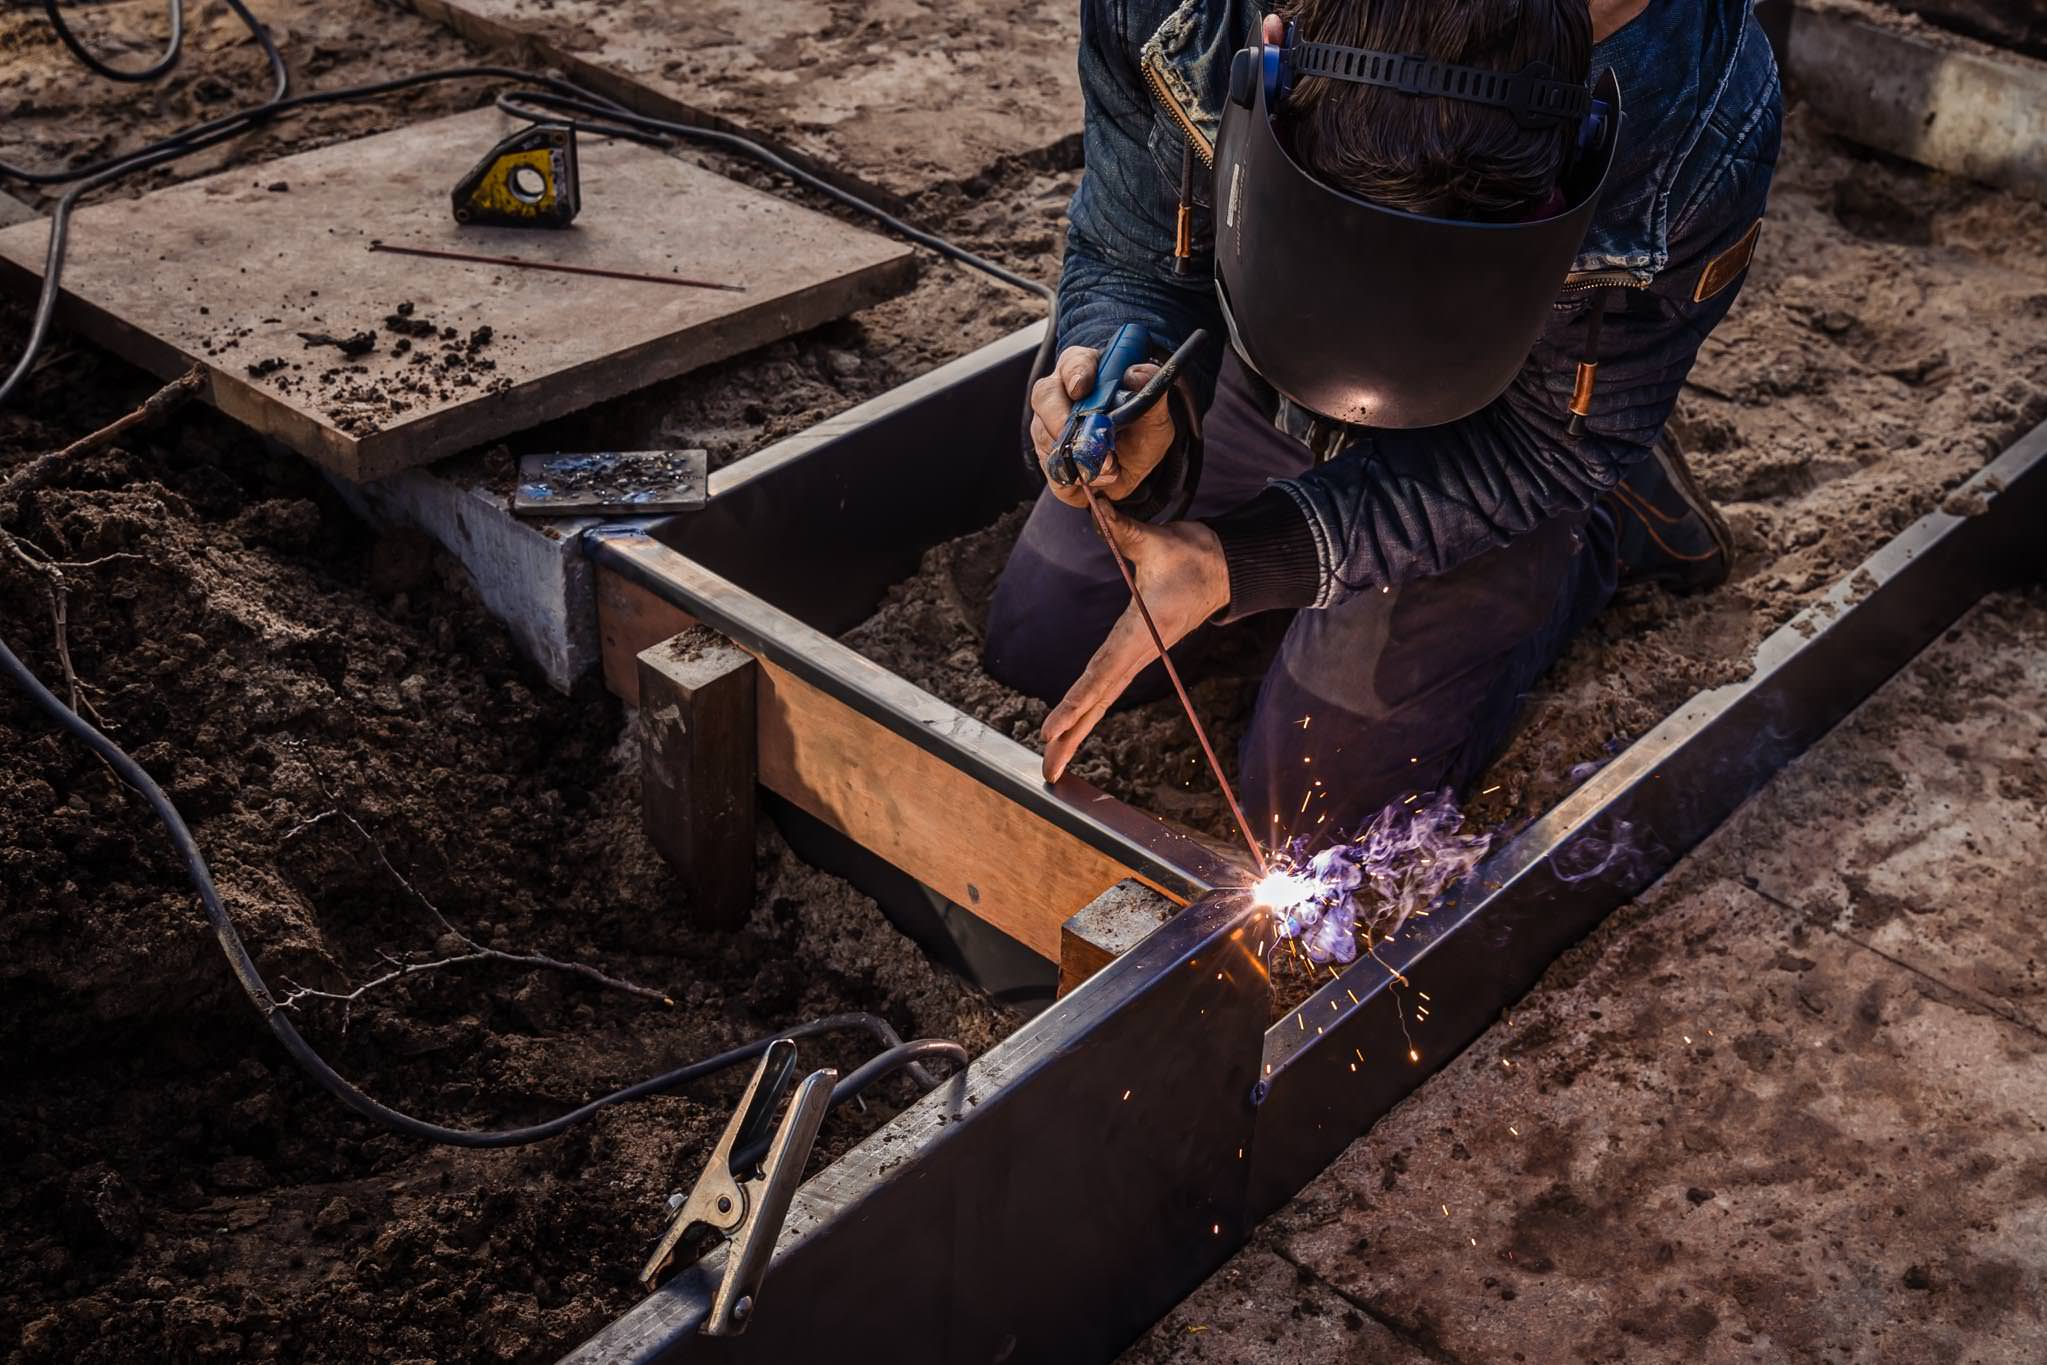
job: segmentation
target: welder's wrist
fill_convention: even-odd
[[[1228,572],[1230,600],[1223,619],[1235,619],[1266,610],[1308,607],[1316,601],[1321,583],[1321,569],[1313,531],[1302,508],[1284,488],[1270,484],[1252,500],[1225,514],[1203,519],[1215,533],[1221,545]]]

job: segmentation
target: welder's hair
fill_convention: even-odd
[[[1307,168],[1333,185],[1388,207],[1446,217],[1512,217],[1542,202],[1557,185],[1574,130],[1524,128],[1506,111],[1446,98],[1409,96],[1393,90],[1319,78],[1299,79],[1281,114],[1296,156]],[[1324,42],[1422,56],[1449,63],[1516,72],[1532,61],[1547,62],[1567,81],[1586,80],[1592,43],[1588,0],[1294,0],[1279,12],[1296,22],[1295,41]]]

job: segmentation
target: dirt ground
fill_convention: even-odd
[[[192,824],[239,926],[273,986],[351,990],[387,964],[444,955],[429,911],[377,856],[479,941],[586,963],[672,996],[672,1007],[553,973],[474,963],[391,983],[354,1004],[301,1000],[299,1026],[344,1074],[392,1106],[451,1125],[506,1126],[539,1120],[621,1085],[795,1021],[850,1008],[879,1012],[905,1035],[953,1037],[978,1052],[1013,1025],[1005,1010],[931,965],[865,899],[763,837],[755,918],[732,935],[690,932],[673,878],[639,835],[634,734],[608,697],[557,697],[522,664],[449,561],[411,537],[377,538],[349,516],[314,473],[194,405],[154,429],[75,463],[2,516],[26,540],[62,558],[105,561],[75,574],[67,629],[76,669],[109,731],[159,777]],[[357,1123],[299,1076],[238,992],[156,821],[96,761],[8,688],[0,697],[0,1035],[6,1040],[0,1159],[13,1176],[0,1194],[0,1361],[551,1359],[637,1299],[636,1266],[744,1081],[744,1071],[602,1115],[559,1141],[495,1154],[425,1148]],[[658,421],[725,461],[1025,323],[1036,304],[936,265],[908,298],[586,417],[607,431]],[[146,91],[82,78],[57,51],[38,14],[14,9],[0,19],[0,158],[47,165],[102,154],[245,99],[261,67],[220,4],[202,4],[181,71]],[[304,83],[331,86],[481,55],[395,5],[352,0],[321,6],[257,3]],[[149,394],[153,381],[59,331],[21,402],[0,414],[0,472],[93,430]],[[966,234],[1002,232],[1020,260],[1047,257],[1071,173],[1017,167],[983,200],[957,188],[923,206]],[[443,87],[390,102],[318,113],[194,159],[190,173],[244,163],[480,103],[476,89]],[[61,675],[39,581],[0,557],[0,632],[44,678]],[[831,1118],[817,1160],[842,1150],[913,1093],[902,1078],[883,1084],[866,1113]],[[160,6],[95,6],[80,22],[156,33]],[[872,1051],[859,1035],[804,1044],[805,1062],[850,1067]],[[26,310],[0,302],[0,354],[25,338]],[[132,64],[147,42],[110,49]]]
[[[1558,961],[1526,998],[1259,1228],[1250,1244],[1128,1352],[1127,1365],[1584,1362],[1868,1362],[2032,1365],[2047,1334],[2047,961],[2039,951],[2047,892],[2047,590],[1986,601],[1769,786],[1659,884]]]
[[[1672,422],[1705,486],[1726,513],[1738,545],[1733,580],[1715,593],[1684,600],[1653,590],[1626,590],[1537,687],[1518,732],[1477,786],[1499,789],[1471,806],[1474,822],[1510,826],[1544,812],[1597,766],[1700,689],[1745,677],[1753,646],[2047,414],[2047,207],[1867,154],[1837,139],[1793,108],[1760,253],[1735,310],[1708,342]],[[937,550],[848,641],[921,685],[1034,748],[1046,705],[996,684],[977,664],[987,594],[1022,520],[1015,517]],[[1084,745],[1074,770],[1119,797],[1225,838],[1229,817],[1172,698],[1111,716]],[[1256,681],[1216,676],[1195,690],[1227,765],[1248,718]]]

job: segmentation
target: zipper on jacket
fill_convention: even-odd
[[[1193,162],[1197,153],[1206,166],[1214,167],[1214,147],[1199,131],[1180,104],[1171,96],[1154,61],[1148,57],[1142,65],[1148,81],[1159,101],[1178,123],[1183,135],[1183,150],[1175,220],[1173,259],[1175,274],[1184,276],[1192,272]]]
[[[1569,273],[1560,291],[1565,292],[1612,288],[1649,289],[1650,283],[1639,279],[1629,270],[1605,270]]]
[[[1156,97],[1179,125],[1188,145],[1206,166],[1213,170],[1214,162],[1214,148],[1210,140],[1201,133],[1183,107],[1169,92],[1155,58],[1147,56],[1142,63],[1142,69]]]

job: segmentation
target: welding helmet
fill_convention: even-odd
[[[1291,43],[1250,47],[1236,54],[1216,149],[1216,287],[1233,346],[1247,367],[1301,408],[1344,424],[1393,428],[1427,427],[1457,420],[1483,407],[1504,391],[1527,359],[1580,247],[1613,162],[1620,121],[1618,84],[1609,70],[1595,88],[1557,80],[1540,64],[1510,74],[1331,44]],[[1320,77],[1502,108],[1527,127],[1568,129],[1572,139],[1558,192],[1525,221],[1464,221],[1391,209],[1325,184],[1296,161],[1273,115],[1296,77]]]

